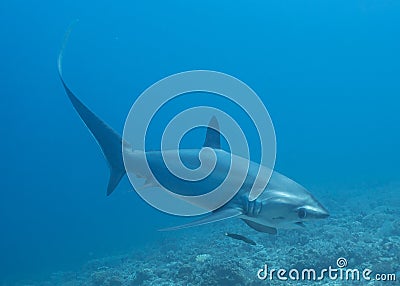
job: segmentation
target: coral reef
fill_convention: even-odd
[[[272,280],[262,281],[257,278],[257,271],[267,263],[269,268],[302,269],[309,268],[320,269],[337,266],[337,258],[347,258],[348,268],[361,269],[369,268],[375,273],[397,273],[397,282],[359,281],[335,281],[326,279],[312,283],[316,285],[368,285],[398,285],[400,277],[400,214],[399,185],[380,189],[372,190],[367,193],[351,190],[351,197],[345,193],[338,194],[332,199],[332,192],[326,194],[323,199],[331,213],[331,218],[308,224],[303,230],[282,230],[275,236],[255,232],[237,219],[172,233],[166,233],[162,243],[153,242],[146,248],[122,255],[88,261],[78,273],[58,272],[51,275],[47,281],[16,284],[19,286],[26,285],[45,286],[49,285],[76,286],[84,286],[180,285],[230,285],[282,285],[282,281]],[[226,231],[244,234],[258,243],[254,246],[224,237]],[[298,281],[287,280],[284,285],[299,285]]]

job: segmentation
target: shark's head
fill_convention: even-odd
[[[258,199],[262,204],[260,212],[257,216],[260,220],[264,220],[266,224],[278,228],[294,228],[304,226],[303,223],[308,221],[326,218],[330,215],[325,207],[309,192],[301,185],[286,177],[278,173],[274,172],[268,187]]]
[[[329,213],[323,205],[311,194],[307,192],[309,194],[303,194],[303,199],[297,201],[297,205],[295,205],[293,210],[295,215],[294,219],[296,224],[301,226],[303,222],[312,220],[321,219],[329,217]]]
[[[294,193],[280,190],[269,190],[268,193],[269,197],[262,200],[262,206],[261,211],[258,215],[259,219],[264,220],[266,225],[278,228],[295,228],[304,226],[303,222],[326,218],[329,216],[329,212],[316,200],[314,196],[304,189],[301,189]]]

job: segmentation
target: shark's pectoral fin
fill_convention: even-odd
[[[223,210],[217,211],[199,220],[191,222],[190,223],[178,226],[161,229],[159,230],[162,231],[166,231],[177,230],[191,227],[198,226],[215,222],[223,220],[240,216],[242,213],[240,210],[236,209],[225,209]]]
[[[302,222],[296,222],[295,224],[301,227],[305,228],[307,226]]]
[[[251,221],[246,219],[242,219],[248,226],[256,230],[257,231],[266,233],[274,235],[278,234],[277,233],[277,229],[272,227],[267,226]]]

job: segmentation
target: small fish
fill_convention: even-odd
[[[227,236],[237,240],[245,241],[244,242],[252,245],[256,245],[256,243],[252,240],[244,236],[237,234],[229,233],[225,233],[225,236]]]

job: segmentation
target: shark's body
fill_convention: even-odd
[[[304,227],[303,222],[310,220],[325,218],[329,216],[328,212],[304,187],[274,170],[267,186],[258,198],[254,201],[249,200],[249,193],[258,169],[259,165],[250,161],[250,166],[246,179],[238,193],[225,205],[208,216],[204,218],[185,225],[164,229],[167,230],[173,230],[205,224],[229,218],[236,217],[241,219],[247,224],[255,230],[272,234],[276,234],[277,229],[287,229]],[[232,155],[223,150],[215,150],[219,160],[227,162]],[[197,154],[196,150],[186,150],[190,153],[193,152],[193,156]],[[216,181],[220,181],[222,178],[212,178]]]
[[[233,172],[239,174],[246,172],[246,178],[239,191],[230,201],[207,216],[186,225],[164,229],[169,230],[178,229],[205,224],[235,217],[241,219],[254,229],[258,231],[275,234],[278,228],[293,228],[303,226],[304,221],[321,218],[325,218],[329,215],[326,209],[301,185],[279,173],[274,170],[266,187],[256,200],[249,201],[249,194],[259,169],[264,167],[247,159],[228,153],[220,148],[220,135],[218,131],[218,123],[214,117],[211,122],[212,128],[208,128],[204,148],[212,148],[217,156],[217,162],[216,167],[212,173],[200,183],[186,181],[177,179],[170,174],[163,163],[163,156],[169,157],[169,152],[176,152],[175,150],[167,151],[154,151],[146,152],[135,150],[128,142],[124,142],[120,135],[113,130],[84,105],[71,91],[66,84],[62,76],[62,53],[60,53],[58,64],[60,79],[71,102],[76,110],[99,144],[110,167],[110,178],[107,190],[107,196],[112,193],[126,172],[135,174],[137,176],[145,179],[145,187],[155,187],[157,183],[144,167],[146,163],[143,158],[147,160],[152,169],[156,171],[157,181],[167,184],[169,189],[181,195],[198,195],[209,191],[215,187],[223,181],[230,166],[232,155],[244,163],[232,165]],[[189,168],[196,168],[199,163],[199,149],[178,150],[182,160]],[[124,160],[122,153],[122,147],[124,151]]]

